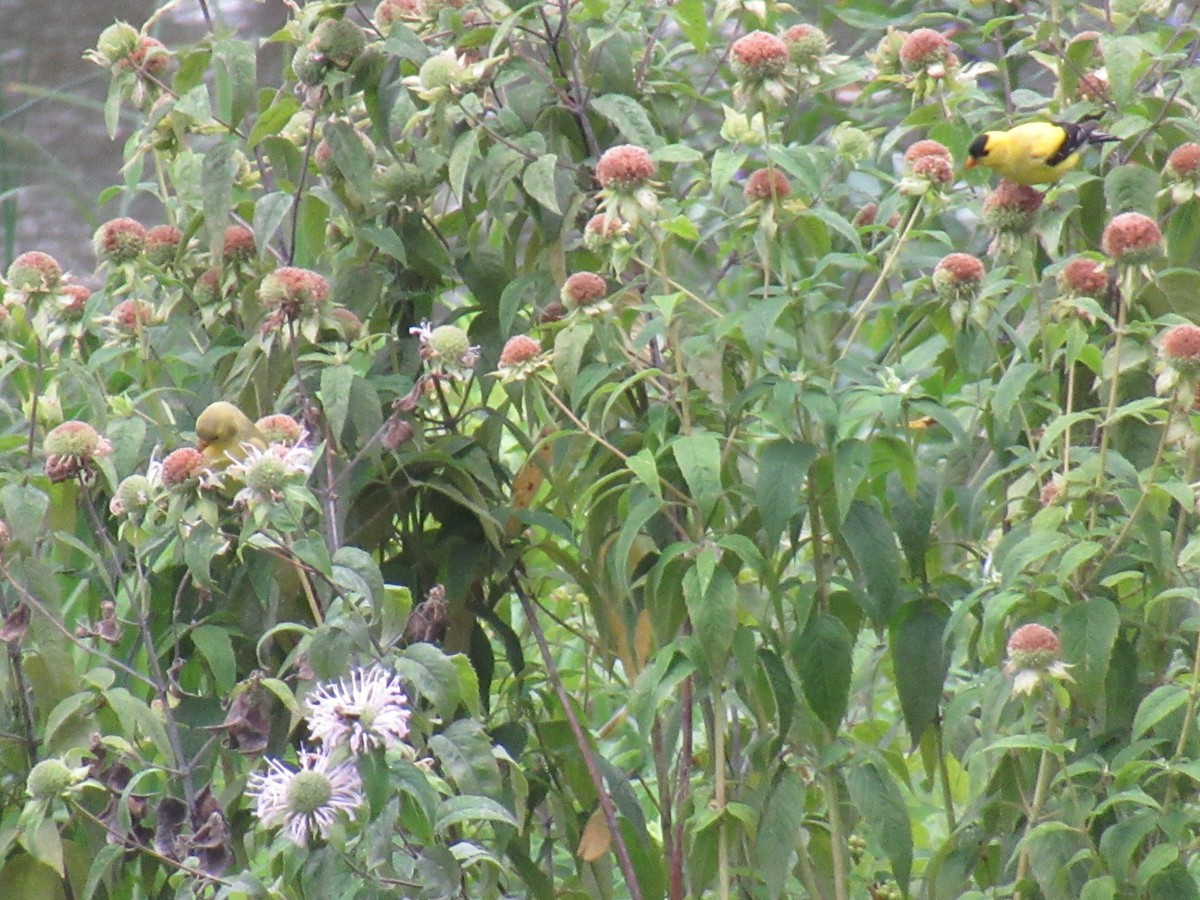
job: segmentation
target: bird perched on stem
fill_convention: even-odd
[[[992,168],[1003,177],[1020,184],[1029,185],[1055,182],[1078,164],[1083,150],[1089,145],[1120,141],[1117,137],[1096,130],[1096,122],[1086,121],[1078,124],[1047,122],[1026,123],[1004,131],[987,131],[976,138],[969,147],[966,168],[982,165]]]
[[[244,444],[265,450],[267,443],[253,422],[231,402],[217,401],[205,408],[197,419],[195,429],[199,447],[210,467],[216,469],[225,468],[230,462],[244,459],[247,452]]]

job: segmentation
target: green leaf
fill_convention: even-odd
[[[1188,700],[1188,692],[1180,685],[1171,683],[1160,686],[1147,695],[1138,708],[1134,718],[1131,738],[1135,740],[1143,736],[1170,715],[1182,709]]]
[[[324,139],[328,144],[331,151],[334,166],[349,183],[358,196],[363,199],[368,198],[372,195],[372,161],[360,135],[350,123],[343,121],[333,121],[327,125],[324,131]]]
[[[944,632],[950,612],[941,604],[925,598],[902,606],[889,626],[889,643],[894,663],[897,690],[906,724],[914,746],[920,742],[925,730],[935,719],[940,703],[949,660],[944,648]]]
[[[1089,600],[1078,600],[1067,608],[1061,619],[1060,633],[1064,659],[1075,667],[1071,673],[1096,709],[1102,709],[1105,701],[1104,688],[1120,623],[1120,612],[1112,602],[1102,597]]]
[[[234,127],[239,127],[244,117],[253,107],[257,85],[256,62],[256,48],[250,41],[223,39],[214,43],[212,62],[214,78],[214,92],[218,115],[225,122]]]
[[[794,867],[805,814],[805,785],[799,774],[785,767],[778,774],[760,817],[755,846],[759,874],[765,883],[768,897],[775,900],[783,896],[789,875]]]
[[[467,173],[471,165],[479,156],[479,131],[475,129],[469,129],[458,138],[453,149],[450,154],[448,166],[448,186],[456,198],[462,201],[464,197],[465,184]]]
[[[273,192],[261,197],[255,206],[252,225],[260,255],[268,252],[269,245],[292,210],[293,199],[291,195],[283,192]]]
[[[1115,167],[1108,172],[1104,180],[1105,196],[1110,216],[1132,211],[1155,217],[1157,204],[1156,196],[1160,186],[1160,179],[1155,171],[1145,166],[1129,164]]]
[[[623,94],[611,93],[594,98],[591,105],[594,110],[610,122],[628,142],[650,150],[655,149],[662,143],[645,109],[633,98]]]
[[[395,660],[396,671],[410,684],[414,686],[421,697],[431,703],[439,715],[446,720],[452,718],[462,698],[458,672],[453,662],[435,646],[425,643],[415,643],[405,649],[401,657]]]
[[[351,390],[356,374],[353,368],[347,365],[331,365],[321,370],[321,381],[320,398],[324,411],[334,435],[341,439],[350,410],[350,398]]]
[[[470,719],[461,719],[454,722],[443,732],[432,737],[429,742],[429,748],[442,765],[450,781],[456,786],[459,793],[487,796],[500,796],[503,789],[490,741],[478,722]]]
[[[803,509],[806,483],[809,468],[816,456],[817,450],[812,444],[780,438],[764,444],[759,450],[755,492],[755,498],[762,521],[766,548],[775,547],[788,522]]]
[[[557,161],[557,155],[552,153],[540,156],[526,167],[522,177],[522,185],[532,198],[556,215],[562,214],[557,195],[555,180]]]
[[[888,498],[891,509],[891,520],[895,525],[899,540],[910,570],[924,581],[926,574],[926,555],[930,543],[933,520],[939,489],[939,475],[927,468],[921,468],[918,474],[915,493],[910,495],[897,472],[888,480]]]
[[[804,695],[812,710],[831,732],[835,733],[847,709],[852,669],[852,653],[853,641],[849,631],[839,618],[828,614],[816,614],[809,622],[806,628],[796,636],[792,646],[793,659],[800,678]]]
[[[895,533],[882,513],[874,504],[856,500],[852,504],[837,533],[849,550],[854,566],[874,606],[874,610],[868,610],[877,627],[882,628],[887,624],[899,600],[900,588],[901,560]]]
[[[237,667],[230,635],[227,629],[211,625],[201,625],[190,631],[190,637],[197,650],[204,658],[214,678],[219,694],[226,695],[231,691],[237,679]]]
[[[28,548],[34,545],[43,528],[50,504],[50,500],[46,493],[34,486],[10,483],[0,489],[0,504],[4,511],[4,519],[10,528],[13,541]]]
[[[900,790],[886,766],[871,758],[845,771],[845,779],[852,799],[866,827],[883,849],[891,865],[893,874],[901,889],[907,892],[912,867],[913,837],[909,813]]]
[[[869,470],[871,455],[869,445],[856,439],[847,439],[838,443],[834,455],[833,483],[836,500],[839,522],[847,516],[856,496],[858,490]]]
[[[703,56],[706,52],[709,41],[709,18],[705,3],[701,0],[679,0],[670,7],[672,15],[681,31],[699,54]]]
[[[701,519],[707,522],[721,493],[720,460],[721,451],[718,437],[710,432],[699,431],[677,438],[671,444],[671,448],[685,480],[700,509]]]
[[[726,568],[718,566],[714,569],[706,584],[698,566],[691,566],[685,574],[683,581],[683,593],[697,641],[703,649],[711,672],[715,676],[722,671],[732,646],[734,631],[737,624],[737,595],[733,577]]]
[[[237,169],[237,145],[232,141],[223,141],[216,144],[205,153],[201,168],[201,202],[209,245],[219,253],[223,243],[224,232],[232,205],[233,185]]]
[[[492,821],[505,823],[515,828],[519,824],[511,812],[494,800],[484,796],[467,795],[447,797],[440,805],[439,814],[434,827],[437,832],[443,832],[457,825],[481,821]]]

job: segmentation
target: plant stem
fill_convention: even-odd
[[[579,751],[594,787],[631,900],[642,900],[642,894],[628,849],[619,829],[615,804],[605,786],[604,779],[586,735],[572,705],[572,701],[561,679],[548,642],[538,620],[535,607],[515,575],[510,572],[510,583],[521,605],[525,617],[538,645],[547,673],[564,712]]]
[[[1029,864],[1029,838],[1032,831],[1036,826],[1046,800],[1051,777],[1051,770],[1054,754],[1048,746],[1042,750],[1035,782],[1034,795],[1027,811],[1025,832],[1018,860],[1015,884],[1014,900],[1021,900],[1022,894],[1019,884],[1028,876]],[[1057,741],[1057,703],[1051,686],[1047,691],[1046,719],[1044,730],[1047,737],[1053,742]]]
[[[1125,328],[1127,305],[1126,298],[1127,292],[1123,290],[1118,294],[1118,315],[1113,353],[1113,368],[1105,413],[1101,421],[1101,441],[1098,456],[1098,465],[1093,490],[1094,494],[1089,515],[1089,530],[1095,530],[1098,520],[1100,501],[1100,493],[1104,485],[1107,454],[1111,427],[1110,420],[1115,410],[1118,397],[1123,332]]]
[[[919,196],[913,203],[892,248],[867,296],[862,301],[850,320],[851,330],[846,337],[837,361],[845,358],[859,332],[871,305],[887,281],[902,249],[917,219],[922,204]],[[833,342],[835,348],[841,336],[840,332]]]
[[[840,801],[836,783],[832,774],[828,771],[822,771],[821,778],[825,798],[830,831],[830,850],[833,868],[835,895],[836,900],[849,900],[850,896],[848,882],[848,875],[845,856],[846,837],[840,811]]]
[[[932,724],[934,731],[944,809],[947,823],[948,834],[953,834],[956,829],[956,818],[944,745],[944,736],[940,712]]]
[[[727,715],[725,708],[721,678],[716,676],[712,695],[713,715],[713,733],[712,740],[714,763],[714,800],[720,817],[718,821],[718,895],[721,900],[729,900],[731,883],[727,825],[724,813],[727,806],[727,791],[725,745],[725,730]]]

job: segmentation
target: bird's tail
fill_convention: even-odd
[[[1091,144],[1100,144],[1110,142],[1118,142],[1122,139],[1098,130],[1098,122],[1091,120],[1086,120],[1081,122],[1076,126],[1079,130],[1077,141],[1080,145],[1084,143]]]

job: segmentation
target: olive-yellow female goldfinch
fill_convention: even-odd
[[[1121,139],[1095,130],[1096,123],[1088,121],[1079,124],[1043,122],[1026,123],[1005,131],[988,131],[977,137],[969,147],[966,168],[978,165],[988,166],[1009,180],[1026,185],[1055,182],[1078,164],[1082,151],[1089,145],[1117,141]]]
[[[265,450],[266,443],[256,426],[239,408],[226,401],[217,401],[206,407],[197,419],[195,429],[199,447],[211,468],[224,468],[232,461],[244,459],[246,455],[245,443]]]

